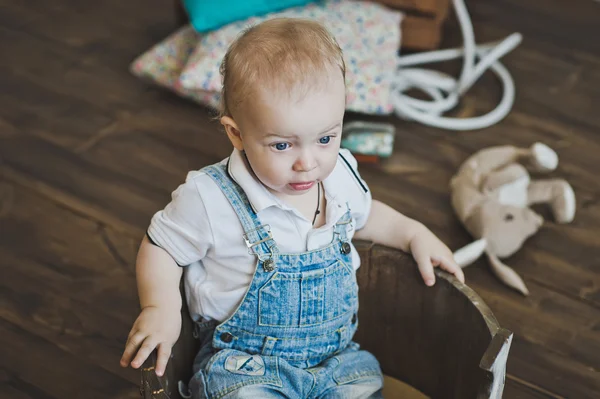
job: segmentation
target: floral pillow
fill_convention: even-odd
[[[190,24],[177,31],[165,39],[137,58],[130,67],[130,71],[136,76],[149,80],[153,83],[171,90],[181,96],[188,98],[201,104],[209,106],[217,109],[220,103],[220,92],[216,91],[212,91],[189,89],[184,88],[179,82],[179,77],[188,59],[194,50],[199,40],[199,35]]]
[[[336,38],[343,51],[346,64],[347,110],[371,114],[388,114],[394,110],[390,101],[391,83],[396,67],[397,53],[400,42],[400,28],[401,14],[378,4],[365,1],[330,0],[320,3],[291,9],[261,17],[255,17],[227,25],[217,30],[200,35],[190,27],[183,28],[138,58],[132,66],[133,74],[149,78],[156,83],[170,88],[179,94],[213,107],[218,107],[222,84],[219,72],[220,63],[230,43],[247,27],[275,17],[290,17],[314,19],[324,24]]]

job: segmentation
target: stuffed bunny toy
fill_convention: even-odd
[[[538,231],[543,222],[543,218],[531,209],[529,205],[541,203],[549,204],[556,222],[567,223],[573,220],[575,213],[575,195],[570,185],[562,179],[532,180],[528,171],[537,172],[550,172],[558,166],[558,156],[551,148],[541,143],[535,143],[529,148],[519,148],[512,146],[501,146],[484,149],[474,154],[464,162],[450,184],[452,205],[459,219],[476,241],[455,252],[454,256],[457,263],[462,267],[468,266],[485,252],[495,275],[506,284],[527,296],[529,292],[521,277],[511,268],[500,261],[516,252],[528,238]]]

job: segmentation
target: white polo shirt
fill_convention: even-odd
[[[172,200],[165,208],[154,215],[148,230],[148,235],[153,242],[168,252],[179,265],[186,266],[184,273],[187,300],[191,315],[196,320],[202,318],[223,321],[233,313],[244,296],[252,280],[257,261],[256,256],[249,253],[243,238],[243,228],[236,213],[219,187],[211,177],[200,170],[189,173],[184,184],[180,185],[172,194]],[[347,210],[346,203],[350,206],[353,222],[348,225],[348,237],[352,238],[356,229],[360,229],[365,225],[371,206],[371,194],[357,172],[357,162],[350,152],[342,149],[334,170],[322,183],[327,201],[325,225],[314,230],[311,221],[269,192],[255,176],[251,170],[244,155],[235,149],[230,157],[221,163],[228,166],[229,175],[241,186],[262,223],[270,225],[273,237],[282,253],[299,253],[315,250],[329,245],[333,239],[334,225]],[[360,258],[353,247],[352,256],[355,271],[360,265]]]

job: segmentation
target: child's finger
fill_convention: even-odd
[[[138,351],[137,354],[131,364],[135,368],[139,368],[148,357],[155,348],[158,343],[151,337],[153,336],[148,336],[144,341],[144,342]]]
[[[129,337],[126,343],[125,349],[121,359],[120,363],[122,367],[127,367],[130,363],[134,355],[143,342],[147,335],[137,332]]]
[[[439,263],[439,267],[444,270],[454,275],[457,279],[463,283],[465,282],[464,274],[462,268],[455,262],[444,257],[435,258]]]
[[[421,255],[415,257],[419,269],[421,274],[424,281],[427,286],[431,286],[435,284],[435,275],[433,270],[433,266],[431,260],[429,256]]]
[[[156,374],[161,377],[164,373],[171,353],[171,346],[165,343],[161,343],[158,347],[158,352],[156,366]]]

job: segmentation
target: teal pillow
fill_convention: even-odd
[[[210,0],[183,0],[184,6],[189,16],[192,26],[199,32],[204,32],[216,29],[235,21],[244,20],[253,16],[259,16],[288,8],[305,5],[315,0],[226,0],[222,1]]]

